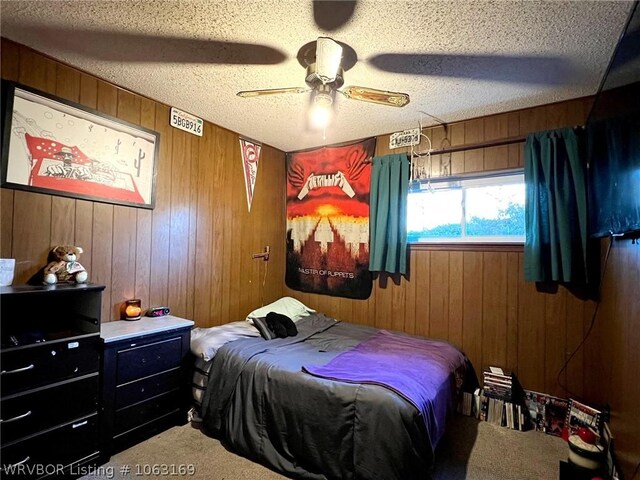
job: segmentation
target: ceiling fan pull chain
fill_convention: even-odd
[[[428,149],[421,151],[416,151],[413,144],[411,147],[411,163],[414,168],[412,168],[412,176],[411,181],[418,181],[426,179],[428,180],[428,189],[431,190],[430,179],[431,181],[433,167],[431,155],[432,147],[431,139],[423,133],[422,117],[421,115],[419,122],[420,139],[424,138],[428,143]]]
[[[415,162],[413,156],[411,156],[410,161],[410,177],[409,181],[410,185],[416,180],[416,167]]]
[[[451,166],[452,154],[450,151],[448,154],[444,154],[440,155],[441,171],[441,176],[451,176],[452,172],[451,171]],[[440,149],[443,150],[445,149],[445,143],[451,146],[450,140],[447,136],[447,129],[445,124],[445,136],[442,140],[440,144]],[[445,160],[445,155],[448,155]]]

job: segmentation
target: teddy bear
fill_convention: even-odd
[[[50,262],[44,269],[44,283],[51,285],[58,283],[86,283],[88,275],[85,269],[77,260],[79,256],[84,251],[79,247],[62,245],[54,247],[51,251],[49,256]]]

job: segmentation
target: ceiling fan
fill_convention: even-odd
[[[271,46],[245,42],[192,37],[183,35],[162,35],[94,28],[82,28],[75,25],[65,25],[22,22],[12,27],[28,31],[32,37],[45,39],[52,49],[96,60],[116,62],[228,65],[274,65],[287,61],[287,53]],[[545,85],[563,84],[581,78],[584,72],[565,58],[554,55],[519,55],[429,52],[381,52],[365,59],[369,65],[381,71],[401,74],[445,77]],[[318,42],[314,41],[302,47],[298,53],[298,60],[307,70],[306,82],[309,88],[290,88],[245,92],[243,96],[253,96],[283,93],[298,93],[312,91],[312,97],[339,94],[348,98],[394,106],[406,105],[409,100],[408,95],[396,92],[387,92],[364,87],[348,87],[340,90],[344,82],[344,74],[359,60],[356,52],[347,45],[327,38],[328,49],[333,52],[336,43],[342,47],[342,59],[336,72],[323,79],[318,73],[318,64],[322,62],[326,54],[318,50]],[[314,23],[324,32],[328,34],[348,27],[359,7],[358,0],[313,0],[312,5]],[[11,19],[3,18],[3,28],[11,26]]]
[[[332,106],[336,95],[338,93],[349,99],[396,107],[402,107],[408,104],[410,100],[409,95],[405,93],[380,90],[361,86],[349,86],[342,90],[338,89],[344,85],[344,69],[341,65],[343,57],[343,46],[329,37],[319,37],[316,43],[315,55],[312,59],[307,53],[302,55],[303,61],[307,63],[305,82],[309,88],[299,87],[293,87],[240,91],[236,95],[246,98],[259,96],[311,92],[311,102],[310,117],[313,125],[320,128],[326,127],[330,119]]]

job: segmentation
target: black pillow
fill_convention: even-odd
[[[298,333],[297,328],[294,322],[290,318],[285,315],[274,312],[268,313],[266,318],[269,326],[271,321],[276,324],[280,324],[284,328],[286,332],[286,336],[296,336]]]
[[[276,337],[281,338],[287,338],[287,330],[285,326],[284,326],[279,318],[281,315],[273,312],[269,312],[266,317],[266,322],[269,329],[274,333]]]
[[[275,334],[270,330],[264,317],[263,317],[253,319],[254,325],[258,330],[263,338],[266,340],[270,340],[275,338]]]

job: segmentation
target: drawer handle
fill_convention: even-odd
[[[28,366],[9,371],[3,370],[0,373],[1,375],[17,373],[27,371],[32,369],[36,366],[33,364],[28,365]]]
[[[7,423],[11,422],[28,417],[29,416],[32,414],[32,411],[28,411],[25,413],[12,418],[6,420],[0,419],[0,423]]]
[[[74,429],[85,425],[88,424],[88,420],[84,420],[84,421],[79,422],[72,425],[72,429]]]

